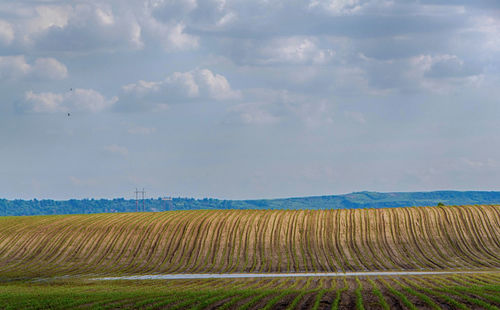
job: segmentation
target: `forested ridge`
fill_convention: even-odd
[[[277,199],[245,200],[226,200],[206,198],[202,199],[184,198],[173,198],[169,202],[159,198],[149,198],[144,200],[144,211],[190,210],[211,209],[282,209],[286,210],[315,209],[378,208],[420,206],[432,206],[440,203],[448,205],[500,204],[500,192],[490,191],[436,191],[432,192],[401,192],[395,193],[361,192],[342,195],[335,195]],[[14,200],[0,199],[0,216],[25,215],[77,214],[128,212],[135,212],[137,208],[135,199],[116,198],[114,199],[86,199],[52,200],[48,199],[38,200]],[[139,212],[143,207],[143,201],[139,200]]]

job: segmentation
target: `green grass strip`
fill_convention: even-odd
[[[472,288],[460,287],[454,287],[455,290],[460,291],[466,292],[468,293],[472,293],[489,300],[495,303],[500,304],[500,297],[497,293],[497,295],[491,295],[484,292],[484,290]]]
[[[431,308],[437,310],[441,309],[431,298],[424,294],[419,292],[399,281],[395,279],[391,279],[395,282],[406,292],[411,295],[415,296],[425,303]],[[412,283],[408,279],[406,281]]]
[[[161,302],[150,306],[145,308],[145,309],[149,310],[154,309],[158,309],[168,305],[175,304],[175,305],[169,309],[183,309],[189,306],[195,302],[204,298],[207,298],[211,295],[208,293],[197,293],[192,292],[188,293],[180,293],[174,294]]]
[[[150,298],[145,299],[140,301],[135,302],[133,308],[140,308],[142,309],[149,305],[153,305],[156,303],[161,301],[165,299],[165,295],[161,296],[157,296]]]
[[[261,308],[264,310],[268,310],[271,309],[274,305],[285,297],[285,296],[290,295],[296,292],[296,291],[285,290],[280,294],[273,298],[267,303],[265,307]]]
[[[343,293],[348,290],[348,284],[346,279],[344,276],[343,280],[344,282],[344,286],[343,288],[336,291],[336,296],[332,304],[331,310],[337,310]]]
[[[306,293],[310,293],[308,291],[304,291],[302,292],[296,296],[292,302],[286,309],[289,310],[295,309],[297,305]]]
[[[385,310],[390,310],[390,307],[383,296],[377,285],[372,279],[368,277],[367,279],[372,286],[373,287],[372,291],[374,295],[378,297],[379,301],[379,305]]]
[[[361,282],[357,276],[356,278],[357,286],[355,291],[356,299],[356,309],[360,310],[364,310],[365,309],[363,304],[362,291],[363,287]]]
[[[412,310],[416,310],[417,309],[413,303],[411,303],[405,295],[395,289],[386,281],[382,278],[379,278],[379,279],[387,288],[392,294],[399,298],[402,303],[407,307]]]
[[[322,298],[328,290],[324,289],[322,289],[317,293],[314,304],[313,305],[312,310],[317,310],[319,308],[320,304]]]
[[[202,302],[191,308],[191,309],[196,310],[201,310],[207,308],[212,304],[215,302],[229,298],[239,294],[239,291],[236,291],[232,290],[232,291],[224,293],[223,294],[217,293],[217,295]]]
[[[418,289],[430,295],[440,298],[450,305],[456,308],[465,310],[470,308],[468,308],[465,304],[460,303],[446,295],[440,293],[435,290],[426,287],[420,286],[419,285]]]
[[[274,293],[276,293],[276,291],[266,291],[262,293],[254,297],[254,298],[244,305],[243,305],[238,309],[241,310],[246,310],[258,303],[260,300]]]
[[[130,304],[134,304],[143,301],[144,299],[148,299],[151,300],[151,297],[146,297],[142,296],[138,296],[130,297],[107,304],[101,307],[98,308],[101,309],[105,310],[109,309],[113,309],[124,308],[125,305]]]
[[[458,295],[465,300],[473,304],[479,305],[480,306],[486,309],[491,310],[499,310],[499,308],[484,301],[476,298],[470,297],[466,295],[455,292],[453,293]]]
[[[436,290],[444,292],[452,295],[456,295],[465,300],[469,302],[480,306],[486,309],[494,310],[498,310],[498,307],[492,305],[482,300],[472,297],[468,296],[463,293],[467,293],[479,296],[482,296],[482,291],[477,289],[470,289],[454,285],[455,284],[448,281],[444,283],[442,279],[439,280],[435,278],[431,278],[433,283],[438,284],[433,286]],[[500,297],[496,299],[500,302]]]
[[[253,291],[248,291],[244,292],[240,292],[238,296],[237,296],[227,303],[217,308],[219,310],[224,310],[228,309],[233,306],[238,302],[255,294],[255,292]]]

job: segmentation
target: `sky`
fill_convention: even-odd
[[[50,199],[134,197],[135,188],[145,188],[147,197],[171,196],[178,197],[241,199],[326,195],[362,191],[500,190],[500,2],[495,0],[400,1],[376,0],[152,0],[80,1],[22,0],[0,2],[0,198]]]

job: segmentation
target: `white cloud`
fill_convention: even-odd
[[[21,46],[26,50],[38,49],[45,50],[60,50],[74,52],[82,52],[123,49],[139,49],[143,47],[142,30],[133,8],[123,9],[119,6],[113,7],[110,3],[86,2],[73,5],[41,5],[33,7],[23,6],[17,9],[18,13],[16,24],[19,34]]]
[[[261,89],[252,89],[246,91],[244,96],[247,102],[230,107],[228,110],[227,122],[231,123],[258,124],[269,124],[288,121],[293,122],[299,122],[310,127],[316,127],[333,122],[333,105],[331,102],[316,98],[305,94],[283,90]]]
[[[280,117],[271,113],[267,108],[265,103],[257,102],[252,103],[247,103],[239,104],[234,106],[229,109],[229,116],[228,121],[229,123],[233,122],[247,124],[271,124],[276,123],[280,121]]]
[[[98,18],[98,19],[102,25],[112,25],[115,23],[115,19],[112,10],[109,8],[104,8],[106,9],[100,8],[96,8],[95,11],[96,15]]]
[[[128,150],[126,147],[115,144],[111,144],[104,147],[104,150],[107,152],[120,155],[123,156],[127,156],[128,154]]]
[[[62,94],[50,93],[41,93],[37,94],[32,92],[33,91],[29,91],[25,93],[25,100],[26,104],[31,106],[30,110],[33,112],[53,112],[68,111],[67,107],[63,106],[64,97]]]
[[[167,25],[176,22],[183,22],[197,29],[203,29],[208,30],[221,29],[231,24],[236,21],[238,14],[232,8],[239,5],[231,2],[230,8],[225,0],[206,0],[200,1],[192,0],[170,1],[163,1],[151,1],[151,15],[158,21]]]
[[[467,86],[477,87],[482,82],[482,75],[479,69],[468,65],[461,59],[455,55],[443,54],[439,55],[421,55],[409,59],[413,69],[409,71],[410,76],[414,79],[417,85],[419,84],[422,88],[436,92],[443,93],[449,92]]]
[[[198,47],[198,39],[194,36],[184,33],[185,25],[183,24],[177,24],[169,28],[168,33],[168,40],[165,46],[166,50],[175,50],[190,49]]]
[[[258,63],[265,64],[279,63],[300,64],[308,63],[319,64],[323,64],[331,60],[336,53],[331,49],[320,49],[317,45],[314,38],[300,37],[289,37],[285,38],[273,39],[267,46],[259,49],[259,52],[261,57]]]
[[[53,58],[39,58],[35,60],[35,64],[33,67],[33,73],[38,76],[44,78],[42,77],[47,77],[53,79],[63,79],[67,77],[67,69],[65,65],[59,62]]]
[[[206,69],[201,69],[203,70],[198,70],[192,73],[196,78],[201,88],[206,90],[210,97],[219,100],[239,99],[240,93],[237,91],[233,91],[230,86],[229,83],[225,77],[219,74],[213,74],[210,70]]]
[[[156,109],[169,104],[188,101],[201,100],[238,100],[241,96],[241,92],[232,89],[228,81],[223,75],[215,74],[211,71],[207,69],[196,69],[196,70],[185,72],[176,72],[168,76],[163,81],[145,81],[141,80],[135,83],[129,84],[122,87],[123,92],[121,96],[120,104],[130,109]]]
[[[276,37],[257,39],[252,38],[248,39],[244,38],[238,39],[223,40],[221,45],[222,53],[226,53],[235,63],[240,64],[265,66],[276,65],[323,65],[332,62],[335,58],[336,52],[333,47],[337,48],[338,42],[334,40],[328,40],[323,38],[312,36],[281,36]]]
[[[234,12],[229,12],[223,16],[217,21],[216,25],[219,27],[223,27],[232,23],[237,20],[237,14]]]
[[[186,72],[182,73],[180,72],[176,72],[167,77],[163,84],[164,86],[168,86],[170,88],[169,92],[174,92],[174,89],[180,91],[180,96],[185,96],[189,98],[194,98],[199,96],[199,84],[195,81],[195,77],[192,72]]]
[[[27,111],[37,113],[75,112],[99,112],[109,108],[117,102],[118,98],[114,97],[110,99],[107,99],[97,91],[90,89],[75,89],[65,93],[53,93],[49,92],[41,93],[35,93],[31,91],[26,92],[22,107]]]
[[[151,92],[155,92],[159,90],[161,85],[161,82],[149,82],[141,80],[140,80],[136,83],[134,83],[123,86],[122,89],[127,93],[133,93],[137,96],[142,96],[146,95]]]
[[[500,21],[497,17],[487,16],[476,16],[472,18],[472,26],[464,31],[466,33],[472,33],[477,38],[479,33],[481,39],[478,43],[482,45],[483,48],[489,51],[500,52]]]
[[[378,59],[359,54],[359,57],[362,61],[359,66],[365,73],[371,88],[371,92],[381,94],[401,92],[421,92],[448,93],[468,87],[476,88],[482,83],[483,77],[481,65],[468,63],[456,55],[448,54],[422,54],[415,56],[405,58],[389,59]]]
[[[132,22],[130,25],[130,43],[138,49],[142,49],[144,47],[144,43],[142,40],[142,29],[140,25],[136,22]]]
[[[6,21],[0,19],[0,43],[4,44],[5,45],[9,45],[14,39],[14,30],[12,24]]]
[[[19,55],[17,56],[0,56],[0,79],[6,79],[15,80],[23,78],[29,78],[34,77],[42,79],[63,79],[67,77],[67,69],[65,65],[53,58],[37,58],[34,64],[29,64],[26,60],[24,55]]]
[[[333,123],[333,113],[332,109],[333,105],[331,102],[322,99],[320,100],[315,99],[311,100],[310,99],[305,101],[293,102],[289,105],[289,107],[299,119],[303,121],[307,126],[312,127],[317,127],[325,124],[329,124]]]
[[[146,2],[143,9],[138,16],[138,20],[143,30],[144,36],[147,37],[148,41],[154,44],[159,43],[164,50],[169,52],[183,50],[189,50],[196,49],[199,45],[199,37],[185,33],[186,23],[185,17],[192,11],[197,8],[198,4],[196,0],[176,1],[168,1],[157,0]]]
[[[333,15],[338,15],[351,14],[361,10],[362,6],[362,1],[358,0],[310,0],[309,5],[309,9],[317,9],[324,10]]]
[[[153,1],[148,1],[146,5],[148,6],[151,13],[155,18],[161,21],[169,21],[173,19],[178,19],[182,18],[197,8],[198,6],[197,0],[183,0],[179,1],[165,0],[155,0]]]
[[[11,44],[15,39],[22,50],[66,51],[76,53],[83,53],[105,51],[111,52],[119,50],[140,49],[147,45],[154,46],[160,45],[167,51],[174,51],[196,49],[199,44],[197,36],[186,33],[187,23],[197,19],[188,20],[183,17],[197,7],[197,1],[163,1],[129,2],[89,1],[71,4],[64,4],[56,2],[36,5],[21,2],[11,6],[0,6],[0,13],[5,12],[9,18],[0,21],[0,44]],[[229,14],[220,24],[226,24],[235,18]],[[186,3],[186,9],[172,10],[178,3],[182,6]],[[163,5],[166,16],[162,16],[158,13]]]
[[[68,23],[70,16],[73,12],[72,7],[68,6],[57,6],[53,5],[51,6],[40,6],[34,7],[33,17],[28,19],[26,25],[27,29],[25,30],[27,31],[25,39],[29,40],[31,35],[36,33],[41,32],[53,27],[61,29],[65,27]]]
[[[199,44],[199,40],[197,36],[190,35],[184,32],[186,25],[181,22],[171,22],[167,24],[158,21],[152,17],[146,17],[142,21],[143,27],[148,36],[149,40],[160,42],[165,51],[170,51],[189,50],[197,48]]]
[[[31,66],[26,62],[25,57],[21,55],[22,56],[0,56],[0,79],[16,79],[21,78],[28,75],[31,70]]]

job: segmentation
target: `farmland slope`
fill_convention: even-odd
[[[137,213],[11,217],[0,217],[0,278],[87,274],[117,275],[155,273],[298,272],[316,272],[382,270],[500,269],[500,206],[462,206],[458,207],[434,207],[375,209],[283,211],[279,210],[226,210],[176,211],[157,213]]]

